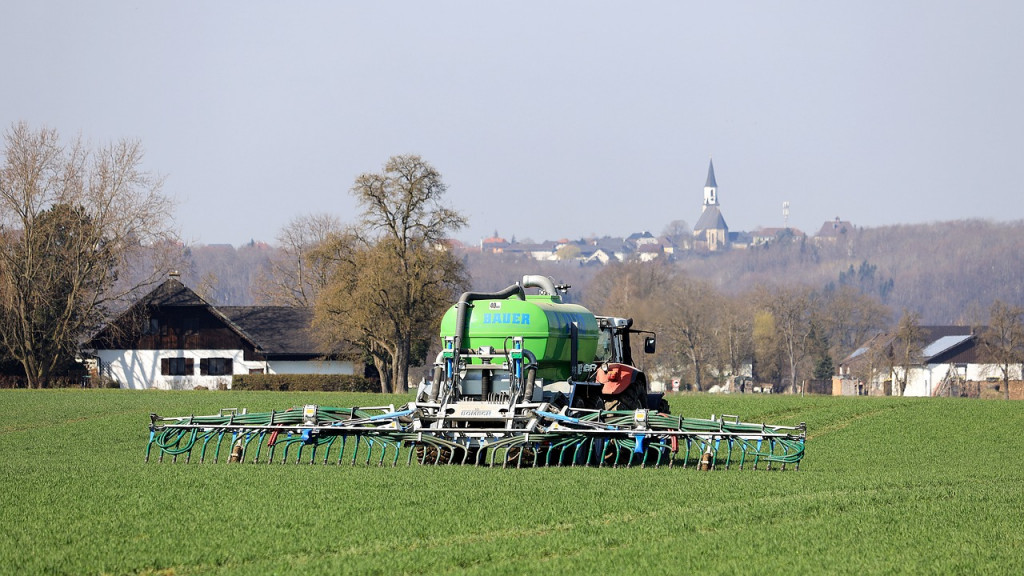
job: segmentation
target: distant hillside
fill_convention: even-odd
[[[877,296],[897,313],[904,308],[920,313],[923,321],[938,324],[976,321],[987,316],[989,307],[994,299],[1024,305],[1024,222],[1000,223],[978,220],[854,229],[833,243],[808,239],[790,244],[772,244],[762,247],[700,257],[692,253],[680,254],[679,265],[692,274],[712,281],[725,293],[738,293],[758,284],[802,284],[820,288],[843,283],[856,285],[864,292]]]
[[[675,264],[694,276],[712,281],[725,294],[738,294],[760,284],[798,284],[824,289],[830,285],[851,284],[877,297],[898,315],[904,308],[920,313],[923,322],[938,324],[983,321],[994,299],[1024,306],[1024,222],[1000,223],[978,220],[961,221],[854,229],[832,242],[808,238],[722,253],[677,252]],[[541,273],[572,284],[577,299],[599,267],[567,263],[532,262],[528,258],[477,254],[467,260],[476,287],[487,290],[508,285],[527,272]]]
[[[866,293],[875,295],[898,315],[904,307],[919,313],[925,323],[938,324],[982,321],[994,299],[1024,306],[1024,221],[1001,223],[978,220],[853,229],[832,241],[810,238],[773,242],[763,246],[717,253],[677,250],[674,263],[693,276],[710,280],[725,294],[738,294],[761,284],[799,284],[821,289],[850,283]],[[237,248],[219,245],[190,247],[187,251],[183,279],[219,305],[243,305],[252,303],[254,284],[277,248],[255,243]],[[579,302],[601,265],[566,261],[537,262],[526,255],[468,253],[464,257],[473,279],[473,290],[488,291],[502,289],[527,274],[540,273],[573,286],[569,299]]]

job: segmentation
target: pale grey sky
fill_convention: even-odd
[[[163,2],[23,0],[0,6],[0,129],[20,120],[100,143],[124,137],[140,139],[147,152],[147,168],[168,176],[165,191],[180,201],[176,218],[187,242],[241,244],[251,239],[271,241],[288,221],[301,214],[325,211],[354,222],[357,210],[348,190],[359,173],[379,170],[390,155],[419,153],[444,175],[451,203],[468,216],[471,224],[456,237],[472,243],[496,230],[507,238],[539,240],[661,230],[673,219],[698,220],[709,156],[714,158],[722,212],[733,231],[782,225],[782,202],[791,202],[790,224],[811,234],[834,216],[864,226],[974,218],[1020,220],[1024,185],[1024,2],[874,1],[842,2],[504,2],[452,1],[348,2]]]

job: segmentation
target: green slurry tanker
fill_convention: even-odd
[[[466,292],[443,317],[440,329],[442,348],[435,361],[431,380],[420,385],[415,400],[402,406],[338,407],[311,405],[255,414],[228,408],[210,416],[161,417],[153,413],[145,460],[156,459],[265,463],[280,462],[388,464],[470,464],[490,466],[690,466],[704,470],[745,466],[784,469],[788,463],[797,469],[804,453],[806,425],[785,426],[740,422],[737,416],[724,415],[703,419],[671,415],[662,394],[650,394],[645,373],[634,360],[633,337],[645,356],[655,352],[655,333],[632,328],[632,319],[598,316],[578,304],[563,303],[560,294],[569,289],[541,276],[525,276],[521,282],[495,293]]]

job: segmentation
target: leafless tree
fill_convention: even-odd
[[[123,140],[97,149],[86,146],[80,139],[64,145],[55,129],[32,130],[24,123],[15,123],[4,135],[3,165],[0,169],[0,285],[0,346],[22,365],[30,387],[46,386],[57,367],[75,355],[78,342],[117,311],[165,276],[175,257],[181,255],[171,223],[172,202],[161,193],[162,179],[142,170],[143,151],[139,142]]]
[[[905,392],[910,372],[916,366],[921,363],[925,335],[920,323],[920,314],[904,309],[903,313],[898,322],[891,345],[892,372],[896,395],[902,396]]]
[[[446,187],[439,172],[417,155],[405,155],[390,158],[381,173],[367,173],[358,177],[352,191],[364,209],[358,225],[328,242],[313,255],[329,262],[330,276],[316,303],[316,323],[322,333],[360,344],[372,355],[382,377],[382,391],[404,392],[407,388],[409,366],[413,358],[414,345],[432,338],[441,316],[467,283],[462,262],[444,248],[446,236],[466,225],[464,216],[442,205]]]
[[[811,320],[813,316],[812,311],[817,304],[816,293],[805,287],[777,287],[768,290],[762,294],[762,308],[771,315],[780,340],[781,347],[789,372],[790,384],[795,391],[800,384],[799,375],[804,361],[807,357],[813,325]]]
[[[686,220],[674,220],[668,223],[661,234],[676,243],[689,243],[692,239],[692,231]]]
[[[672,346],[672,351],[689,362],[692,373],[694,386],[699,392],[707,388],[706,379],[714,362],[716,349],[715,343],[716,329],[720,322],[722,298],[708,283],[698,280],[677,278],[674,283],[672,289],[665,293],[668,298],[664,319],[666,324],[663,328]]]
[[[892,338],[891,333],[880,332],[861,344],[861,347],[854,351],[857,355],[850,359],[850,374],[870,388],[875,388],[879,385],[884,385],[884,380],[891,380],[892,370],[892,352],[891,348]]]
[[[821,304],[815,311],[815,324],[820,327],[831,346],[830,351],[834,358],[842,358],[851,353],[874,334],[885,329],[890,325],[891,311],[874,296],[865,294],[850,286],[842,286],[833,291],[827,291],[822,295]]]
[[[667,299],[666,294],[676,281],[677,271],[661,262],[644,263],[631,261],[623,263],[613,262],[603,267],[595,276],[586,290],[585,305],[600,314],[635,318],[639,324],[649,325],[663,313]]]
[[[988,327],[981,336],[982,346],[997,365],[1002,381],[1002,387],[1005,399],[1010,400],[1009,385],[1011,377],[1021,378],[1022,364],[1024,360],[1024,308],[1007,304],[999,300],[995,300],[990,310]]]
[[[754,353],[752,335],[753,325],[753,318],[752,307],[746,299],[739,297],[730,297],[722,295],[720,302],[720,311],[715,329],[717,348],[717,357],[721,371],[734,375],[739,375],[744,365],[752,361]]]
[[[255,290],[257,301],[277,305],[309,307],[313,305],[321,289],[327,284],[329,272],[328,262],[318,256],[317,248],[342,231],[342,226],[337,217],[327,214],[311,214],[294,218],[277,236],[278,249],[271,259],[269,270],[258,276]]]
[[[783,345],[775,318],[771,312],[761,308],[757,308],[753,316],[751,337],[753,348],[753,354],[754,378],[761,383],[770,382],[775,386],[781,379],[783,359]]]

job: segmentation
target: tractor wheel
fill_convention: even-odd
[[[605,410],[634,410],[646,408],[646,380],[642,373],[639,373],[634,381],[626,390],[619,394],[605,397]]]
[[[610,411],[622,411],[639,409],[644,407],[639,397],[636,393],[635,387],[632,386],[620,394],[606,397],[604,409]]]

